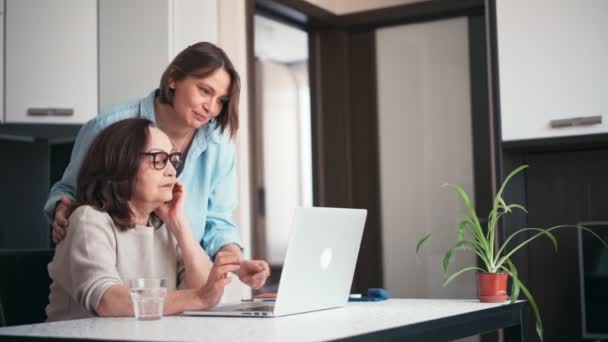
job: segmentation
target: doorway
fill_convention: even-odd
[[[271,266],[272,274],[263,291],[276,292],[287,247],[295,207],[300,206],[308,207],[313,205],[313,197],[310,94],[308,71],[308,35],[305,31],[270,18],[255,14],[254,19],[254,70],[255,94],[254,98],[256,118],[253,127],[255,157],[254,164],[254,191],[256,192],[257,210],[253,213],[255,238],[254,257],[267,260]]]

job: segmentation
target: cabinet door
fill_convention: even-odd
[[[97,40],[97,0],[6,0],[6,42],[5,46],[6,66],[5,78],[6,82],[6,121],[25,123],[83,123],[98,113]]]
[[[145,96],[155,88],[159,86],[161,75],[168,64],[170,56],[169,41],[169,8],[170,3],[166,0],[99,0],[99,50],[100,110],[104,111],[113,105]]]
[[[201,41],[217,43],[218,29],[218,7],[217,0],[99,0],[99,81],[100,110],[103,111],[118,103],[143,97],[159,85],[161,76],[170,61],[181,51],[192,44]]]
[[[608,1],[602,0],[573,1],[569,0],[518,0],[500,1],[496,0],[496,9],[499,79],[502,132],[503,141],[578,135],[608,132],[608,65],[606,61],[608,57]],[[551,128],[550,121],[603,115],[601,124],[556,128]]]

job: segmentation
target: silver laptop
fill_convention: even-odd
[[[274,317],[327,309],[342,307],[347,303],[366,219],[367,211],[362,209],[316,208],[296,208],[292,229],[275,302],[248,302],[235,305],[228,305],[200,311],[185,311],[184,315],[213,316],[267,317]]]

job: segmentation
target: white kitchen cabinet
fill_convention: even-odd
[[[496,7],[500,108],[503,141],[508,141],[603,133],[608,133],[608,37],[608,0],[573,1],[569,0],[496,0]],[[601,123],[597,124],[558,128],[551,128],[551,120],[601,116]]]
[[[97,0],[6,0],[5,13],[5,88],[5,117],[7,123],[83,123],[98,113]]]
[[[199,41],[218,42],[218,0],[99,0],[99,47],[100,107],[102,111],[115,104],[145,96],[153,89],[159,86],[161,75],[174,56],[189,45]]]
[[[177,53],[194,42],[203,41],[218,43],[218,0],[6,0],[6,42],[5,47],[6,65],[5,85],[6,89],[4,100],[6,104],[5,116],[0,111],[0,121],[4,116],[6,123],[29,123],[48,124],[83,123],[114,104],[143,97],[159,85],[162,72]]]

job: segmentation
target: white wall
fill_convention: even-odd
[[[473,178],[467,18],[453,19],[377,30],[377,55],[380,163],[384,284],[395,297],[418,298],[476,298],[474,273],[466,274],[443,289],[444,278],[440,263],[448,248],[456,242],[456,235],[434,236],[418,259],[415,254],[416,242],[428,232],[450,225],[454,227],[458,220],[457,212],[464,208],[454,192],[440,186],[446,182],[461,184],[472,196]],[[456,254],[454,265],[475,265],[476,261],[472,255]]]
[[[207,41],[216,44],[218,41],[219,19],[219,4],[220,0],[169,0],[172,14],[169,24],[173,28],[168,31],[174,33],[171,38],[170,55],[171,61],[175,55],[190,45],[200,41]]]
[[[190,45],[199,41],[218,42],[218,0],[100,0],[98,5],[99,11],[99,54],[100,110],[104,111],[113,105],[145,96],[153,89],[159,86],[162,73],[175,55]]]

